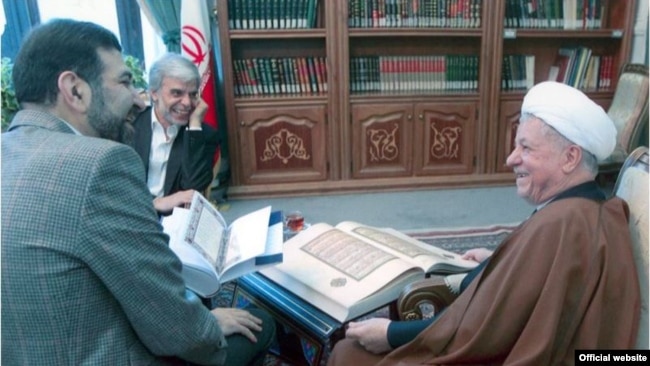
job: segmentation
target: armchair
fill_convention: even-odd
[[[640,324],[636,347],[638,349],[649,349],[648,284],[649,273],[648,201],[649,193],[648,166],[649,160],[647,147],[643,146],[637,148],[626,158],[615,186],[615,194],[627,202],[630,209],[629,227],[633,241],[633,251],[640,284],[642,301]],[[457,297],[460,283],[465,274],[447,276],[435,276],[412,283],[403,290],[396,303],[396,316],[401,320],[414,320],[428,317],[442,310],[452,302]]]
[[[396,303],[396,314],[399,320],[418,320],[428,318],[441,311],[454,301],[460,292],[460,285],[466,274],[461,274],[449,275],[445,276],[439,275],[435,275],[425,279],[417,281],[406,286],[400,295]]]
[[[626,158],[636,147],[648,143],[643,134],[648,132],[648,109],[649,89],[648,66],[640,64],[627,64],[622,67],[612,103],[607,113],[614,122],[617,130],[617,142],[615,150],[605,161],[601,162],[599,169],[599,181],[602,185],[610,175],[614,180]]]
[[[648,235],[649,225],[649,177],[649,159],[647,147],[642,146],[635,149],[625,161],[622,167],[614,189],[614,194],[627,202],[630,210],[629,226],[633,243],[633,250],[636,268],[638,273],[641,292],[641,312],[640,325],[636,345],[636,349],[646,349],[650,348],[649,333],[648,300],[649,272],[649,251],[650,239]]]

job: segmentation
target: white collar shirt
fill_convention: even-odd
[[[152,138],[149,159],[149,163],[147,179],[147,185],[151,194],[158,198],[164,195],[164,184],[166,176],[168,162],[172,146],[179,130],[178,126],[173,124],[169,126],[166,134],[163,127],[156,118],[154,113],[152,113]]]

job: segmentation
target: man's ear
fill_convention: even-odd
[[[565,163],[563,166],[563,170],[567,172],[573,171],[580,165],[582,158],[582,149],[578,145],[572,144],[565,150]]]
[[[85,113],[90,103],[90,97],[91,97],[89,85],[75,73],[71,71],[66,71],[61,73],[58,79],[58,85],[60,98],[71,108],[81,113]]]

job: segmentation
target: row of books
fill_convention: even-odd
[[[327,92],[327,65],[325,57],[288,57],[284,58],[258,58],[236,59],[233,62],[235,82],[235,96],[268,95],[277,95],[300,94],[307,95],[323,93]]]
[[[573,48],[560,48],[553,66],[549,68],[549,80],[553,80],[562,82],[580,89],[592,90],[605,89],[611,87],[614,74],[614,56],[610,55],[594,55],[591,49],[586,47],[575,47]]]
[[[348,26],[352,28],[395,27],[438,27],[461,28],[477,28],[481,26],[481,18],[482,0],[349,0],[348,5]]]
[[[515,54],[513,55],[504,55],[502,63],[502,74],[501,87],[503,91],[518,90],[526,90],[530,88],[534,85],[535,64],[535,55],[527,55]]]
[[[315,28],[316,26],[318,0],[228,0],[228,20],[230,29],[284,29]]]
[[[604,10],[600,0],[507,0],[506,5],[505,26],[509,28],[548,28],[571,29],[598,29],[602,27],[602,17]]]
[[[446,91],[453,90],[476,91],[478,87],[479,56],[475,55],[431,55],[429,56],[373,56],[355,57],[350,60],[350,89],[351,93],[410,91]]]

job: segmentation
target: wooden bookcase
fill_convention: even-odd
[[[340,192],[513,184],[513,176],[505,164],[517,126],[520,104],[526,89],[504,90],[502,86],[503,58],[508,55],[534,55],[533,83],[546,80],[560,48],[589,47],[594,55],[612,55],[614,73],[610,87],[585,92],[605,108],[611,103],[619,68],[629,60],[636,0],[588,0],[602,5],[602,27],[592,29],[512,28],[506,19],[506,9],[514,3],[528,3],[522,0],[370,0],[367,4],[423,5],[427,3],[449,3],[458,7],[474,4],[474,17],[480,16],[480,24],[442,26],[358,27],[349,20],[365,10],[360,2],[337,0],[317,0],[314,27],[297,29],[230,29],[229,18],[250,16],[258,19],[260,15],[234,11],[233,7],[253,0],[216,1],[223,72],[230,163],[232,178],[229,194],[234,197],[262,197]],[[477,64],[462,66],[457,70],[472,69],[470,87],[458,89],[421,89],[413,84],[392,82],[384,91],[359,91],[352,83],[377,81],[370,76],[353,76],[383,65],[380,57],[406,60],[401,64],[410,66],[409,61],[445,56],[451,66],[451,55],[475,59]],[[236,60],[251,60],[265,58],[323,59],[327,69],[325,80],[328,89],[305,93],[281,92],[243,95],[238,87],[242,82],[242,72]],[[308,1],[266,1],[270,4],[299,4]],[[417,73],[408,80],[417,83],[424,73]],[[390,85],[405,85],[405,90],[391,90]],[[403,7],[404,18],[415,10]],[[286,67],[276,78],[286,78]],[[403,71],[416,70],[405,65]],[[267,74],[270,83],[274,77]]]

